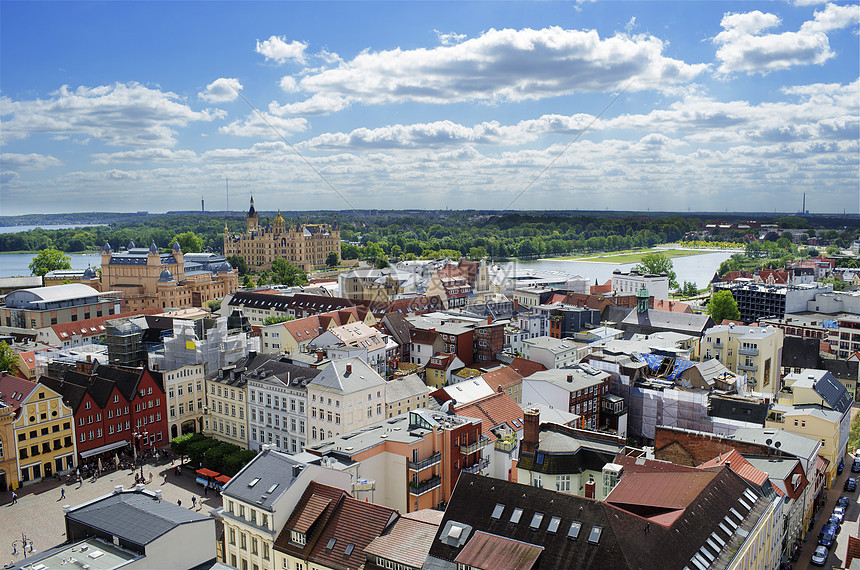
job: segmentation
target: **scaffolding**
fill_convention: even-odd
[[[249,338],[248,333],[240,331],[228,332],[226,316],[215,319],[199,319],[192,321],[176,319],[173,324],[173,336],[164,339],[163,349],[149,353],[149,364],[151,368],[161,370],[172,370],[189,365],[204,364],[204,374],[209,375],[247,356],[250,350],[259,350],[259,338]]]
[[[111,320],[107,322],[105,343],[108,349],[108,357],[111,364],[115,365],[136,366],[147,360],[147,354],[142,344],[142,332],[145,327],[145,320],[137,318]],[[142,320],[144,327],[140,326]]]

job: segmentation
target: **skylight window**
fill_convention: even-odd
[[[534,515],[530,524],[530,528],[534,529],[538,529],[540,526],[542,522],[543,517],[543,513],[536,512]]]
[[[546,532],[552,533],[556,533],[560,525],[561,520],[560,517],[555,517],[554,515],[551,519]]]
[[[267,490],[267,494],[271,494],[277,488],[279,484],[277,483],[275,483]]]
[[[258,478],[254,478],[248,485],[248,487],[254,487],[260,480],[259,476]]]
[[[581,528],[581,522],[577,521],[572,521],[568,534],[568,537],[574,540],[578,538]]]
[[[336,537],[335,539],[334,537],[330,539],[327,544],[326,547],[327,550],[330,550],[334,548],[336,541]]]
[[[351,544],[348,544],[344,552],[345,556],[350,556],[354,548],[354,544],[350,543]]]
[[[497,503],[491,516],[494,519],[500,519],[505,507],[505,505],[501,503]]]
[[[598,526],[593,526],[590,533],[588,538],[588,542],[594,544],[598,544],[602,531],[602,527]]]
[[[511,516],[510,521],[512,523],[517,524],[519,521],[523,512],[523,508],[515,508]]]

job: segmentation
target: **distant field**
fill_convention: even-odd
[[[554,259],[558,259],[593,262],[614,263],[624,264],[640,262],[645,255],[657,252],[661,253],[670,258],[701,255],[703,251],[685,250],[678,249],[658,250],[647,249],[634,252],[619,252],[600,254],[599,253],[582,256],[573,256]]]

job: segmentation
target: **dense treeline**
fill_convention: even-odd
[[[337,223],[341,230],[343,259],[415,258],[445,256],[478,258],[488,256],[494,258],[554,256],[590,251],[615,251],[677,241],[686,238],[701,239],[700,230],[711,220],[700,215],[654,215],[609,213],[553,212],[513,213],[500,216],[470,211],[425,212],[424,213],[365,215],[359,212],[343,213],[322,212],[301,216],[285,214],[288,223],[307,222]],[[33,251],[51,247],[68,252],[74,252],[98,249],[108,240],[114,248],[125,247],[130,240],[144,247],[153,242],[160,248],[168,248],[176,234],[192,232],[201,238],[204,251],[222,251],[224,224],[228,225],[231,232],[243,232],[246,227],[244,217],[213,214],[181,213],[159,215],[143,214],[124,214],[127,220],[94,227],[53,230],[36,230],[0,235],[0,251]],[[856,235],[857,220],[851,219],[855,227],[819,230],[818,236],[835,240],[842,247],[847,247]],[[809,235],[816,235],[810,222],[802,218],[786,217],[773,220],[783,228],[810,228]],[[719,234],[715,239],[744,243],[749,240],[750,229]],[[274,218],[274,213],[260,213],[260,224],[264,226]]]

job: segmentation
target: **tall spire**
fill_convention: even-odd
[[[256,211],[254,205],[254,200],[252,195],[251,194],[250,203],[250,207],[248,213],[248,217],[250,218],[255,217],[257,216]]]

